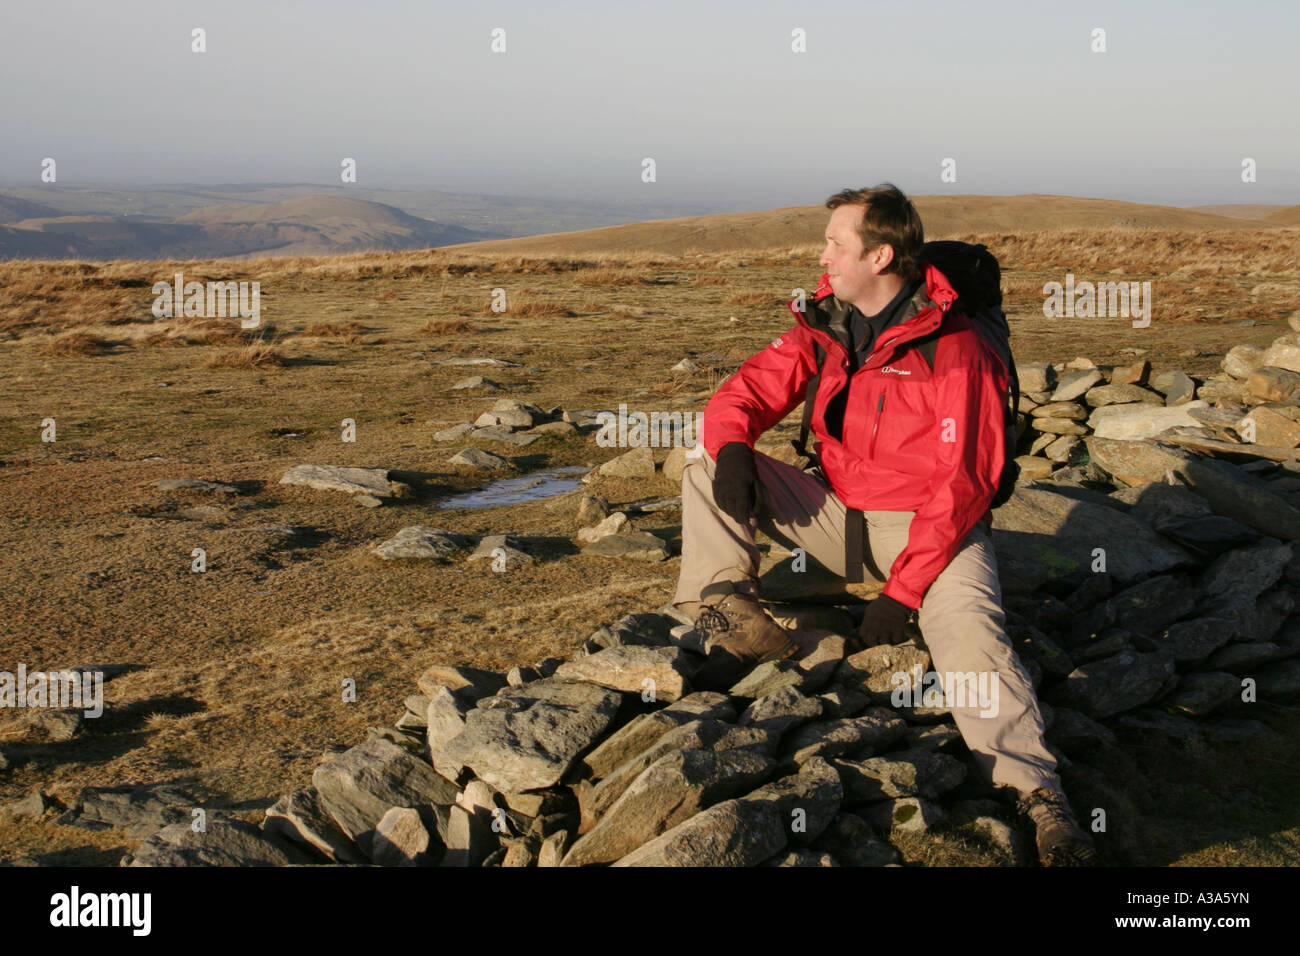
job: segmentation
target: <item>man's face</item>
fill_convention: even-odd
[[[826,232],[827,243],[819,263],[829,275],[833,294],[842,301],[853,303],[872,301],[881,282],[880,273],[892,260],[892,248],[887,245],[879,246],[862,258],[863,244],[857,230],[866,208],[858,204],[846,204],[833,209]]]

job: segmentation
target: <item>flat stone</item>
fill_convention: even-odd
[[[1096,368],[1070,370],[1062,375],[1058,384],[1051,396],[1051,402],[1071,402],[1084,394],[1103,379],[1102,373]]]
[[[1109,377],[1110,383],[1114,385],[1135,384],[1141,384],[1146,382],[1150,369],[1149,362],[1145,359],[1127,366],[1117,366],[1113,368]]]
[[[605,812],[595,826],[575,843],[563,861],[564,866],[586,865],[612,862],[623,857],[714,803],[745,792],[764,779],[775,764],[774,760],[749,748],[719,751],[697,750],[674,751],[666,754],[647,767]]]
[[[783,740],[781,748],[782,768],[800,766],[815,756],[828,758],[845,754],[861,757],[880,751],[902,738],[907,724],[885,708],[874,707],[857,717],[814,722],[795,729]]]
[[[894,690],[900,686],[910,688],[915,687],[914,673],[925,673],[930,665],[929,652],[910,642],[897,645],[878,645],[848,656],[838,668],[835,677],[837,683],[850,687],[861,685],[878,702],[887,703]]]
[[[1273,701],[1288,701],[1300,694],[1300,661],[1288,660],[1275,663],[1262,668],[1258,678],[1258,699]]]
[[[436,441],[443,442],[456,441],[461,439],[474,430],[475,425],[468,423],[461,423],[439,431],[434,433],[432,437]]]
[[[1173,693],[1162,699],[1161,705],[1167,708],[1173,708],[1192,717],[1206,716],[1239,695],[1242,689],[1240,678],[1225,672],[1199,672],[1185,674],[1180,677],[1178,686]]]
[[[482,413],[473,423],[477,427],[502,426],[511,429],[531,428],[535,424],[533,414],[526,410],[519,408],[500,409]]]
[[[608,776],[629,760],[645,752],[673,729],[698,720],[727,722],[735,719],[735,711],[726,695],[714,692],[696,692],[654,713],[638,715],[603,741],[582,759],[590,777],[599,780]]]
[[[785,687],[755,699],[740,715],[738,722],[741,726],[753,726],[779,734],[819,718],[822,713],[822,702],[818,698],[807,696],[794,687]]]
[[[541,424],[529,429],[529,434],[540,435],[544,436],[548,435],[569,436],[578,433],[578,427],[568,421],[556,421]]]
[[[673,485],[677,486],[681,485],[688,449],[679,445],[673,447],[669,452],[664,461],[661,470],[662,476]]]
[[[1135,384],[1120,383],[1095,386],[1087,391],[1083,397],[1085,402],[1093,408],[1115,404],[1136,403],[1148,403],[1164,406],[1163,396],[1155,392]]]
[[[582,549],[581,554],[587,556],[616,558],[656,562],[665,560],[670,556],[667,542],[647,532],[640,531],[613,535],[601,538]]]
[[[1300,424],[1286,416],[1265,406],[1257,406],[1245,415],[1237,426],[1237,430],[1246,441],[1247,429],[1253,426],[1253,441],[1263,445],[1293,448],[1300,444]]]
[[[555,672],[555,677],[564,680],[585,681],[624,692],[644,695],[649,694],[651,700],[658,699],[671,702],[679,699],[689,691],[688,675],[690,668],[686,661],[686,652],[676,647],[659,649],[637,646],[615,646],[591,655],[573,660],[561,665]]]
[[[467,448],[448,459],[448,463],[483,470],[497,470],[511,467],[507,460],[491,453],[479,449]]]
[[[896,862],[899,857],[897,850],[889,844],[877,838],[875,827],[854,813],[840,812],[815,843],[812,848],[832,852],[835,858],[842,866],[863,867],[882,867]]]
[[[1174,656],[1165,652],[1143,654],[1132,651],[1123,651],[1114,656],[1082,665],[1070,674],[1060,692],[1061,701],[1095,719],[1101,719],[1142,706],[1154,699],[1174,673]]]
[[[1082,421],[1088,418],[1089,412],[1083,405],[1070,401],[1054,401],[1045,405],[1036,406],[1031,413],[1032,417],[1044,417]]]
[[[922,749],[914,749],[858,760],[840,758],[834,761],[844,787],[844,801],[847,806],[909,796],[935,798],[953,789],[965,780],[967,773],[965,764],[951,756]]]
[[[491,864],[489,857],[500,849],[504,856],[504,849],[500,847],[500,841],[491,824],[491,815],[480,809],[476,812],[458,804],[448,807],[448,821],[446,827],[445,850],[439,863],[440,867],[477,867]]]
[[[1067,462],[1083,444],[1077,436],[1067,435],[1057,439],[1045,447],[1044,453],[1050,460],[1058,462]]]
[[[1163,481],[1166,473],[1179,467],[1191,457],[1189,453],[1175,446],[1148,441],[1107,439],[1093,435],[1084,439],[1091,460],[1118,481],[1131,486]]]
[[[450,387],[453,390],[459,390],[482,389],[491,391],[499,390],[500,386],[497,382],[483,376],[475,375],[460,380]]]
[[[1030,455],[1026,456],[1017,456],[1015,460],[1020,469],[1020,479],[1025,480],[1036,480],[1050,477],[1055,468],[1055,463],[1051,460],[1044,457]],[[1053,436],[1055,433],[1046,433]]]
[[[1225,462],[1191,457],[1175,472],[1189,488],[1205,499],[1215,513],[1228,517],[1268,535],[1286,540],[1300,540],[1300,512],[1271,490],[1267,483]]]
[[[1021,393],[1034,393],[1047,391],[1053,387],[1056,377],[1055,370],[1049,363],[1017,363],[1015,367]]]
[[[871,805],[864,811],[878,831],[892,835],[896,832],[907,833],[922,833],[930,831],[944,819],[944,813],[940,806],[922,798],[914,796],[905,796],[886,802]]]
[[[1088,428],[1080,422],[1065,418],[1036,417],[1031,420],[1030,427],[1039,432],[1057,435],[1083,435],[1088,433]]]
[[[191,810],[201,804],[189,791],[168,784],[141,787],[125,786],[101,788],[83,787],[68,810],[57,818],[56,823],[100,831],[121,827],[129,838],[141,839],[169,824],[183,822],[187,825],[191,818]]]
[[[184,478],[175,478],[171,479],[160,479],[152,484],[162,490],[190,490],[231,495],[240,494],[240,489],[233,485],[201,480]]]
[[[261,827],[263,831],[280,839],[300,844],[318,853],[326,859],[336,862],[360,864],[366,862],[366,858],[351,838],[339,827],[320,801],[319,794],[314,788],[308,788],[280,797],[273,806],[267,809]]]
[[[280,484],[299,485],[319,490],[338,491],[351,494],[364,493],[380,497],[390,497],[392,493],[388,469],[372,469],[317,465],[300,465],[290,468],[280,480]]]
[[[798,773],[788,775],[768,783],[743,798],[752,801],[766,801],[776,804],[782,819],[786,821],[788,844],[799,847],[808,846],[820,836],[839,813],[845,795],[839,772],[823,758],[813,757],[804,763]]]
[[[135,852],[125,857],[122,864],[134,867],[221,866],[285,866],[314,861],[289,845],[277,841],[253,825],[238,819],[224,819],[210,815],[202,832],[195,832],[189,822],[169,824],[148,837]]]
[[[615,862],[613,866],[736,866],[743,867],[754,866],[782,849],[786,842],[786,822],[780,817],[780,808],[774,801],[731,799],[715,805],[697,814]]]
[[[1109,405],[1094,410],[1087,422],[1098,438],[1136,440],[1155,437],[1168,428],[1179,426],[1197,426],[1198,422],[1191,414],[1191,410],[1205,406],[1198,402],[1190,402],[1170,408],[1161,404],[1138,403]]]
[[[436,528],[424,526],[408,526],[372,549],[371,553],[386,560],[429,559],[441,561],[447,560],[461,550],[458,540],[449,532]]]
[[[312,780],[324,807],[346,835],[354,841],[364,854],[369,856],[376,826],[391,806],[408,807],[430,804],[448,805],[454,801],[457,787],[402,747],[383,739],[372,739],[351,749],[315,769]]]
[[[1122,585],[1148,576],[1192,563],[1191,555],[1161,537],[1142,522],[1111,507],[1078,500],[1045,489],[1018,487],[1012,497],[993,513],[993,538],[1004,593],[1030,593],[1051,580],[1088,578],[1096,558],[1095,549],[1104,549],[1106,573]]]
[[[649,446],[640,446],[604,463],[600,468],[600,474],[607,477],[630,478],[652,478],[655,474],[655,463]]]
[[[517,539],[509,535],[500,534],[484,536],[466,560],[470,562],[482,560],[493,561],[494,567],[503,567],[505,571],[521,566],[534,564],[535,559],[517,546]]]
[[[1067,751],[1085,751],[1096,747],[1115,743],[1116,737],[1108,728],[1073,708],[1058,706],[1054,708],[1054,719],[1052,727],[1047,731],[1047,738]]]
[[[479,778],[501,791],[524,791],[556,785],[575,761],[606,732],[623,699],[618,692],[585,683],[573,683],[549,677],[518,688],[508,688],[480,701],[477,707],[466,715],[465,729],[446,744],[446,756],[471,768]]]

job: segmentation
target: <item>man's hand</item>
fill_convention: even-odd
[[[757,480],[753,452],[744,442],[730,442],[723,446],[717,455],[713,487],[713,497],[720,509],[740,524],[747,524],[757,503]]]
[[[907,606],[888,596],[881,594],[867,605],[859,631],[859,639],[862,649],[884,644],[896,645],[909,639],[905,627],[913,611]]]

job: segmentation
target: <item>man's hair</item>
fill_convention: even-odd
[[[894,184],[884,183],[872,188],[844,189],[827,199],[825,205],[833,210],[844,204],[859,204],[864,206],[862,221],[857,225],[857,231],[863,242],[863,254],[886,242],[893,248],[894,258],[884,272],[897,274],[905,280],[919,279],[921,272],[918,256],[924,241],[922,222],[912,202]]]

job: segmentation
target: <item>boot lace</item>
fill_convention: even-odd
[[[695,629],[702,638],[709,640],[718,634],[723,633],[730,629],[730,623],[726,616],[714,606],[706,605],[701,610],[695,622]]]

